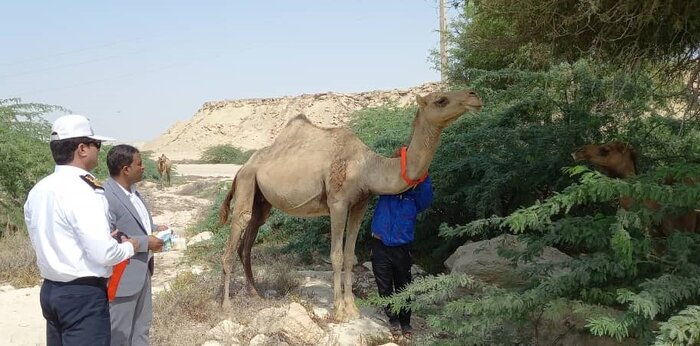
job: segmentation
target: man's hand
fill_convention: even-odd
[[[111,235],[118,243],[122,243],[128,239],[130,238],[125,234],[117,229],[112,232]]]
[[[159,225],[156,226],[156,231],[160,232],[168,229],[169,227],[167,225],[163,224]]]
[[[164,241],[152,235],[148,237],[148,249],[154,252],[158,252],[162,251],[162,248],[164,244]]]
[[[128,242],[132,244],[134,251],[136,254],[139,248],[139,244],[138,240],[130,238],[127,238],[123,237],[122,240],[122,242]]]

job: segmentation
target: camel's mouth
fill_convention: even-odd
[[[585,154],[582,153],[578,151],[574,152],[572,152],[571,155],[572,159],[576,162],[583,161],[587,159]]]

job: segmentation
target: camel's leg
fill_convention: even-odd
[[[346,311],[348,318],[358,318],[360,313],[354,301],[354,295],[352,291],[352,273],[355,257],[355,246],[362,220],[367,208],[368,203],[368,199],[365,199],[352,206],[349,212],[345,241],[344,260],[344,280],[343,284],[344,302]]]
[[[229,295],[230,289],[231,273],[233,269],[233,265],[231,261],[234,250],[238,249],[242,231],[247,228],[252,216],[254,207],[255,179],[254,172],[239,172],[236,179],[235,202],[232,215],[231,232],[222,258],[224,287],[222,307],[226,308],[230,308],[230,300]]]
[[[334,296],[335,318],[338,321],[347,321],[348,317],[346,311],[342,293],[341,276],[343,261],[343,238],[348,214],[347,205],[343,202],[339,202],[330,206],[331,228],[331,259],[333,271],[333,288]]]
[[[240,259],[243,264],[246,280],[246,289],[248,293],[260,297],[261,295],[255,285],[252,271],[251,258],[251,250],[254,243],[260,227],[265,223],[270,214],[271,209],[271,205],[263,200],[257,201],[253,212],[252,219],[244,233],[243,239],[243,243],[239,245],[238,254]]]

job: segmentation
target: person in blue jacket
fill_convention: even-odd
[[[427,177],[424,181],[400,194],[392,195],[380,195],[373,217],[371,227],[373,237],[371,251],[371,259],[373,271],[380,296],[385,297],[400,291],[412,281],[411,270],[413,262],[411,256],[410,247],[413,241],[417,214],[425,210],[432,203],[433,195],[430,177]],[[389,318],[391,334],[396,337],[402,332],[405,337],[410,338],[413,330],[410,324],[411,310],[403,309],[397,314],[392,312],[390,306],[385,306],[385,312]]]

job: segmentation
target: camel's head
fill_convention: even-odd
[[[443,128],[447,126],[468,111],[479,111],[482,107],[482,102],[475,92],[470,90],[463,91],[443,92],[434,92],[422,97],[419,95],[415,97],[420,110],[419,111],[427,121],[436,126]]]
[[[636,170],[636,154],[632,146],[627,143],[620,141],[613,141],[600,145],[591,144],[585,145],[571,154],[575,161],[587,161],[591,163],[605,174],[612,177],[621,178],[627,177],[634,174]]]

